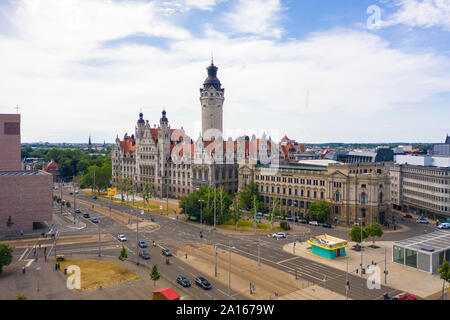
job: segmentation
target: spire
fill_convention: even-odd
[[[160,120],[160,123],[164,123],[162,122],[168,123],[168,118],[166,117],[166,113],[165,109],[163,109],[162,114],[162,116]]]
[[[208,75],[207,79],[204,82],[204,89],[207,89],[212,86],[217,90],[221,90],[221,85],[220,81],[217,77],[217,72],[218,68],[214,65],[213,60],[213,55],[211,58],[211,65],[207,67],[207,71]]]
[[[139,114],[139,118],[138,123],[143,123],[144,125],[145,122],[143,118],[143,114],[141,111]]]

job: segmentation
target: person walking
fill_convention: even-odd
[[[58,269],[58,266],[56,262],[55,264],[55,271],[59,270]]]
[[[24,265],[22,268],[22,274],[25,275],[26,271]]]

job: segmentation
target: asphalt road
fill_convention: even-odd
[[[196,243],[201,242],[212,245],[216,244],[220,247],[228,249],[230,244],[233,252],[257,261],[258,239],[260,244],[260,262],[294,275],[297,271],[298,276],[316,284],[346,296],[346,277],[350,284],[348,295],[351,299],[363,300],[382,299],[384,292],[391,296],[401,293],[398,290],[382,285],[380,289],[369,290],[366,285],[366,280],[357,275],[354,270],[350,270],[348,275],[342,271],[283,251],[282,247],[288,242],[293,242],[298,235],[302,241],[306,240],[306,235],[292,234],[283,240],[276,240],[268,236],[246,235],[229,235],[212,231],[208,228],[204,228],[204,237],[200,239],[200,225],[196,223],[190,223],[164,216],[153,214],[160,228],[151,232],[139,232],[139,240],[146,240],[149,245],[148,251],[151,257],[147,262],[140,258],[140,262],[149,266],[154,263],[159,264],[164,277],[174,280],[180,273],[188,278],[193,285],[189,290],[193,291],[192,295],[199,299],[228,299],[228,287],[221,284],[213,279],[208,279],[214,287],[211,291],[205,291],[195,286],[193,281],[195,276],[199,275],[196,270],[183,262],[183,257],[171,257],[172,265],[166,266],[161,251],[162,247],[168,248],[175,253],[179,247],[188,243]],[[76,206],[84,213],[89,212],[92,217],[98,217],[100,221],[99,225],[102,233],[108,233],[115,237],[119,234],[124,234],[128,240],[125,244],[129,250],[129,259],[133,261],[136,257],[136,233],[128,228],[117,223],[108,217],[92,212],[92,205],[105,207],[130,213],[136,214],[136,210],[127,206],[99,199],[95,200],[89,196],[78,194],[77,198],[91,202],[91,207]],[[403,222],[409,229],[402,232],[387,233],[383,236],[383,240],[397,240],[432,231],[434,226],[426,225],[418,225],[411,221]],[[79,254],[98,253],[98,244],[90,244],[57,246],[57,251],[66,254]],[[117,256],[121,245],[120,241],[113,240],[102,244],[102,254]],[[78,232],[91,233],[97,232],[98,226],[90,221],[86,219],[86,229]],[[326,229],[328,234],[346,238],[345,231],[332,229]],[[307,236],[324,233],[324,229],[320,227],[307,227],[311,230]],[[232,291],[233,298],[241,299],[245,297]],[[151,247],[152,240],[157,242],[157,247]],[[143,217],[149,219],[151,214],[147,213]]]

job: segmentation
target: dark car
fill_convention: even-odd
[[[141,240],[141,242],[140,240],[138,244],[139,246],[139,247],[143,248],[147,248],[148,245],[147,244],[145,241]]]
[[[204,278],[202,277],[198,277],[195,279],[195,283],[199,286],[203,288],[204,290],[208,290],[212,289],[212,285]]]
[[[76,208],[75,213],[80,214],[81,212],[78,208],[77,210]]]
[[[82,217],[86,218],[90,218],[90,217],[89,213],[86,213],[82,215],[84,216]]]
[[[326,223],[322,223],[321,226],[325,228],[332,228],[332,226],[331,225]]]
[[[97,197],[95,196],[93,196],[93,199],[97,199]]]
[[[73,192],[70,192],[69,195],[73,195]]]
[[[94,223],[99,223],[99,220],[97,218],[93,218],[90,220]]]
[[[409,219],[413,218],[410,214],[406,214],[402,217],[404,218],[408,218]]]
[[[172,254],[169,249],[165,248],[162,249],[162,254],[167,257],[172,256]]]
[[[181,275],[180,274],[177,278],[177,283],[184,287],[190,287],[191,285],[190,281],[185,277]]]
[[[139,252],[139,256],[143,259],[147,260],[151,258],[150,257],[149,253],[145,250],[142,250]]]
[[[294,222],[295,220],[295,218],[291,217],[287,218],[288,221]]]
[[[304,224],[308,224],[308,221],[304,219],[303,219],[299,221],[301,222],[300,223]]]

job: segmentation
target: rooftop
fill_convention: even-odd
[[[0,176],[13,175],[45,175],[48,173],[41,171],[27,171],[23,170],[25,171],[0,171]]]
[[[424,252],[430,252],[430,248],[434,252],[438,252],[450,249],[450,232],[444,231],[436,231],[430,233],[414,237],[399,241],[393,243],[394,246],[398,246],[407,248],[412,249],[420,250]]]

